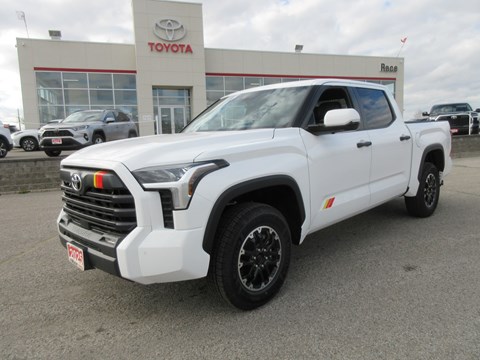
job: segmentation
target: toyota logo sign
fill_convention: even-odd
[[[78,192],[79,191],[81,190],[82,186],[82,181],[81,176],[77,173],[76,173],[71,176],[71,184],[73,189]]]
[[[156,22],[153,31],[156,36],[163,40],[171,42],[180,40],[184,38],[186,34],[186,30],[182,23],[177,20],[171,19],[163,19]]]

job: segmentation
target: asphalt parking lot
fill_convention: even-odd
[[[0,359],[479,359],[480,352],[480,157],[456,159],[453,170],[442,187],[440,205],[433,217],[425,219],[410,218],[406,213],[402,198],[309,236],[302,246],[293,248],[291,269],[284,288],[272,302],[252,312],[243,312],[226,306],[217,296],[206,280],[144,286],[129,282],[96,270],[81,272],[67,261],[66,252],[56,237],[55,220],[61,206],[60,191],[0,196],[0,329]]]

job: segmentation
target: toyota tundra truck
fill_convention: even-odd
[[[345,80],[322,79],[285,83],[249,89],[225,96],[198,116],[178,134],[149,136],[106,143],[80,150],[62,161],[60,170],[63,206],[57,220],[60,240],[66,250],[66,258],[81,270],[99,269],[128,280],[143,284],[170,282],[209,277],[221,296],[233,306],[247,311],[264,305],[278,293],[287,277],[292,245],[300,245],[307,235],[396,198],[404,196],[407,213],[417,217],[427,217],[433,214],[439,201],[440,187],[451,168],[451,136],[448,122],[420,122],[406,124],[392,95],[385,86]]]
[[[433,121],[449,121],[452,135],[468,135],[479,134],[479,115],[480,109],[473,110],[471,106],[467,103],[449,103],[447,104],[441,104],[433,105],[429,113],[427,112],[422,113],[422,115],[428,117],[428,120]]]

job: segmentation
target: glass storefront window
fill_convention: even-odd
[[[92,89],[112,89],[112,74],[104,74],[90,73],[89,76],[89,88]]]
[[[225,77],[225,90],[228,91],[234,91],[243,90],[244,88],[244,86],[243,77]]]
[[[68,105],[89,105],[89,101],[88,92],[87,90],[65,89],[64,92],[65,100],[65,104]]]
[[[265,78],[264,79],[264,85],[267,85],[281,83],[282,81],[282,79],[281,78],[267,77]]]
[[[115,104],[118,105],[135,105],[137,104],[137,100],[136,91],[126,90],[115,90]]]
[[[56,105],[63,105],[63,93],[61,89],[46,89],[42,88],[37,90],[37,96],[38,104],[41,105],[45,105],[49,104]]]
[[[37,72],[36,75],[37,89],[40,88],[62,88],[61,72]]]
[[[73,89],[71,88],[80,89],[78,88],[84,89],[88,88],[87,78],[87,74],[85,73],[63,73],[63,87],[66,89]]]
[[[245,77],[245,89],[261,86],[263,85],[263,78],[257,77]]]
[[[123,74],[113,74],[114,85],[115,89],[136,90],[136,79],[135,75]]]
[[[39,111],[41,122],[41,124],[44,124],[51,120],[64,119],[65,117],[64,111],[64,107],[62,106],[39,106]]]
[[[90,90],[90,104],[93,105],[105,105],[112,106],[113,104],[113,94],[112,90]]]
[[[219,99],[224,96],[224,92],[216,91],[208,91],[206,92],[207,98],[207,106],[211,105],[213,103]]]
[[[206,88],[207,90],[211,90],[224,91],[224,79],[223,77],[211,76],[207,76],[206,79]]]
[[[37,98],[39,106],[40,123],[44,124],[53,119],[62,119],[75,111],[88,109],[127,108],[133,119],[137,122],[138,116],[136,89],[136,76],[133,74],[125,74],[103,73],[57,72],[37,71],[36,76]]]

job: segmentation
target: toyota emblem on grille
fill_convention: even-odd
[[[77,173],[76,173],[71,176],[71,184],[73,189],[78,192],[79,191],[81,190],[82,186],[82,181],[81,176]]]

